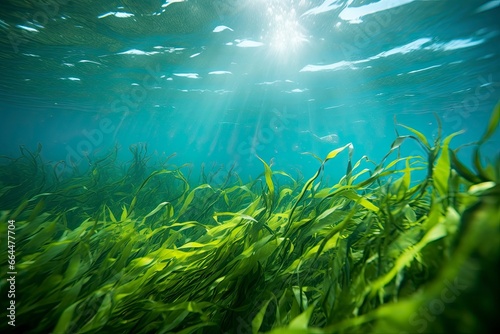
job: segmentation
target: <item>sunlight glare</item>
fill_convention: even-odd
[[[286,59],[296,54],[301,48],[303,43],[307,41],[303,33],[303,29],[300,24],[295,9],[289,7],[289,2],[286,6],[284,1],[273,1],[273,3],[268,5],[267,14],[269,21],[268,27],[269,27],[268,33],[269,43],[274,56],[280,59]]]

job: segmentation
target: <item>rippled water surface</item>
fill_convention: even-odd
[[[255,155],[274,161],[281,169],[298,168],[306,172],[316,169],[314,160],[299,153],[307,152],[322,155],[334,148],[352,141],[357,155],[366,154],[376,159],[385,154],[395,136],[394,117],[432,137],[437,128],[434,112],[439,116],[447,133],[465,129],[467,133],[456,139],[457,145],[478,139],[500,94],[499,35],[500,1],[424,1],[402,0],[360,1],[260,1],[79,1],[53,0],[47,1],[2,1],[0,17],[1,47],[0,105],[3,121],[1,125],[2,154],[15,154],[21,144],[34,148],[40,141],[46,158],[80,164],[86,154],[104,151],[117,143],[126,150],[133,143],[147,143],[149,151],[160,156],[177,153],[178,163],[237,165],[243,174],[261,173],[261,165]],[[485,148],[491,156],[498,151],[494,142]]]

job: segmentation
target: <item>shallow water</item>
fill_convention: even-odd
[[[85,1],[51,0],[46,2],[6,0],[0,6],[0,107],[2,118],[0,125],[0,305],[9,305],[0,325],[1,333],[291,333],[432,333],[487,332],[497,320],[500,246],[500,132],[500,62],[500,1],[338,0],[310,1]]]
[[[1,126],[2,154],[16,155],[20,144],[34,148],[38,141],[44,145],[43,154],[49,160],[81,164],[85,155],[104,152],[117,143],[122,147],[123,159],[129,160],[127,147],[138,142],[147,142],[149,151],[158,155],[177,153],[177,163],[236,165],[243,176],[257,176],[262,170],[256,154],[268,161],[273,157],[277,168],[287,170],[298,168],[309,174],[318,166],[300,153],[307,152],[323,155],[333,148],[352,141],[357,156],[368,155],[376,160],[383,156],[394,137],[394,118],[431,136],[437,127],[433,113],[440,115],[446,134],[464,129],[468,132],[456,140],[457,146],[477,139],[499,97],[499,46],[498,1],[384,1],[374,2],[330,1],[204,1],[146,2],[139,5],[132,2],[82,3],[61,0],[48,3],[4,1],[0,17],[0,28],[3,34],[1,51],[0,106],[4,120]],[[491,156],[498,152],[498,135],[486,154]]]

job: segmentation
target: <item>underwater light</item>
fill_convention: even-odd
[[[285,6],[284,1],[278,1],[268,5],[266,13],[269,21],[268,26],[269,27],[268,34],[269,44],[274,55],[281,59],[290,57],[300,50],[303,43],[307,41],[303,33],[304,30],[298,20],[296,12],[294,8],[289,8],[289,5]]]
[[[303,130],[305,131],[300,131],[300,133],[307,133],[309,134],[316,140],[323,143],[328,143],[335,144],[339,142],[339,136],[335,133],[331,133],[324,136],[319,136],[309,130]]]

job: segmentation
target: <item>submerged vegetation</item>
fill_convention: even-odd
[[[500,120],[499,103],[483,136],[475,145],[472,168],[459,160],[450,143],[456,133],[443,138],[440,132],[433,143],[415,129],[398,125],[408,135],[398,135],[384,159],[378,164],[363,156],[359,161],[351,161],[353,148],[350,144],[331,151],[320,164],[318,171],[306,181],[297,180],[285,172],[275,171],[262,159],[264,171],[260,178],[245,184],[230,170],[223,178],[220,170],[200,176],[200,185],[192,186],[184,172],[185,166],[172,166],[167,158],[158,169],[151,170],[145,145],[132,147],[133,161],[127,167],[116,163],[116,150],[101,158],[88,159],[89,168],[84,172],[74,170],[71,177],[63,178],[54,172],[59,167],[44,164],[40,157],[41,146],[34,153],[21,148],[22,156],[3,165],[0,170],[1,271],[7,273],[7,220],[16,220],[16,332],[33,333],[380,333],[486,333],[496,322],[499,291],[497,270],[500,266],[500,158],[483,166],[480,148],[494,133]],[[346,174],[333,187],[322,183],[323,166],[343,152],[348,154]],[[418,142],[427,156],[400,156],[400,147],[408,141]],[[427,173],[422,183],[412,180],[417,170]],[[3,279],[0,284],[1,296],[7,295],[8,283]],[[1,333],[12,329],[4,318],[0,325]]]

